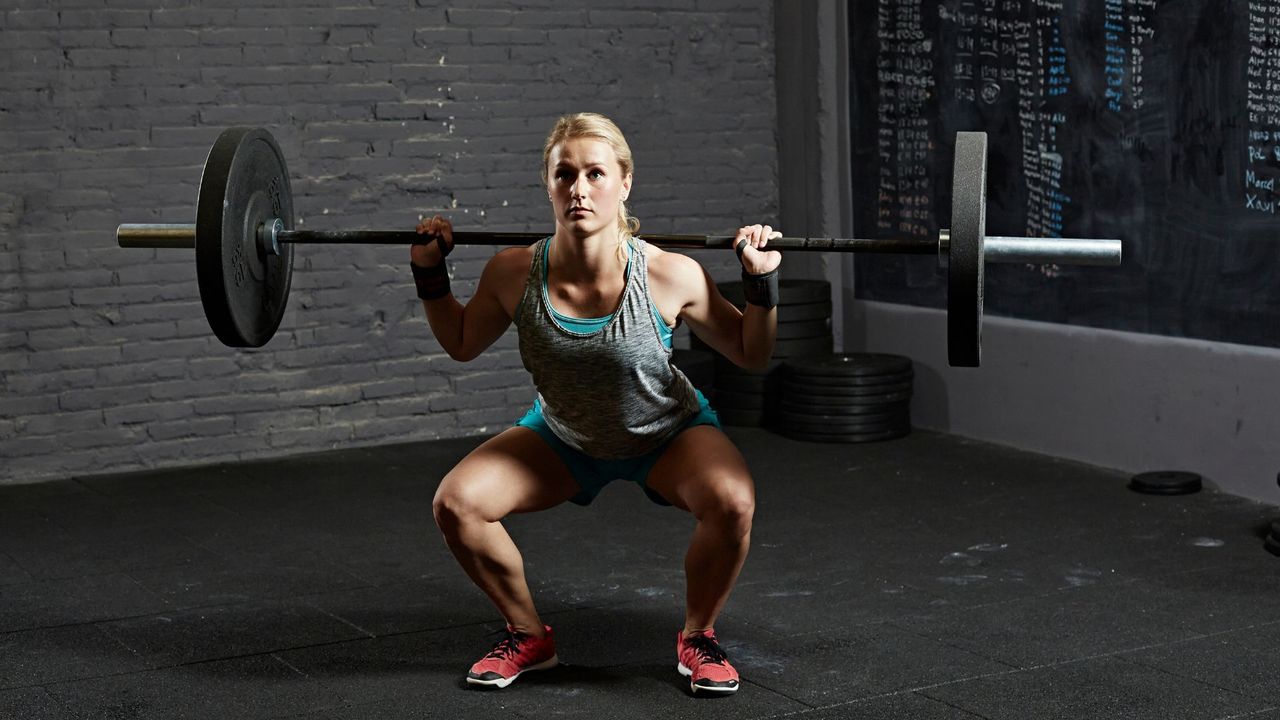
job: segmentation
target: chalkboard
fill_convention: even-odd
[[[1068,3],[1043,0],[877,0],[850,4],[850,66],[855,232],[860,236],[930,238],[950,223],[950,173],[956,131],[986,130],[989,142],[987,234],[1047,237],[1122,238],[1125,258],[1121,268],[987,265],[985,302],[988,313],[1037,320],[1280,348],[1280,188],[1280,0],[1082,0]],[[945,276],[925,257],[860,255],[855,263],[855,290],[859,298],[944,308]]]

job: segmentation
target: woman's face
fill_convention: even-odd
[[[577,237],[588,237],[617,227],[621,201],[627,199],[632,175],[623,173],[613,149],[608,143],[594,138],[580,137],[565,140],[553,147],[548,159],[547,185],[557,224]]]

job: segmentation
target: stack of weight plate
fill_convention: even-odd
[[[689,378],[694,387],[701,391],[709,400],[713,400],[715,395],[715,372],[714,353],[700,350],[684,349],[673,349],[671,359],[672,364]]]
[[[777,324],[777,338],[772,359],[764,372],[750,372],[735,365],[716,352],[715,359],[715,380],[716,394],[714,406],[723,425],[762,426],[776,412],[781,380],[779,368],[784,360],[808,356],[829,354],[832,350],[830,285],[827,281],[804,280],[780,280]],[[746,305],[741,281],[717,284],[721,294],[741,309]],[[710,349],[695,336],[691,336],[691,344],[695,349]]]
[[[714,407],[722,424],[737,426],[763,426],[776,402],[777,390],[780,380],[778,369],[782,363],[781,359],[771,360],[765,372],[753,373],[739,367],[717,354],[714,361],[716,392]]]
[[[771,427],[782,434],[794,439],[824,442],[864,442],[891,439],[907,435],[911,430],[909,412],[913,373],[911,360],[904,356],[870,353],[852,353],[788,359],[783,364],[779,406]]]

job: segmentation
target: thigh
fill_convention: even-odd
[[[752,505],[754,501],[754,484],[744,458],[736,447],[720,429],[712,425],[698,425],[684,430],[671,441],[650,471],[646,479],[646,485],[676,507],[699,515],[706,509],[726,503]]]
[[[525,427],[511,427],[486,441],[466,456],[442,480],[436,494],[437,503],[443,500],[462,504],[488,521],[500,520],[508,514],[543,510],[559,505],[579,492],[580,488],[563,461],[537,433]]]

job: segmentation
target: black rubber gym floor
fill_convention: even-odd
[[[408,718],[849,718],[1280,718],[1280,559],[1263,551],[1263,538],[1278,509],[1210,490],[1172,498],[1135,494],[1121,473],[925,431],[891,442],[859,445],[808,444],[756,429],[730,429],[757,477],[758,503],[751,556],[717,629],[745,682],[735,697],[695,700],[675,668],[674,641],[682,620],[682,556],[693,520],[679,511],[650,504],[635,486],[615,483],[589,508],[570,506],[509,520],[543,616],[557,631],[562,668],[526,676],[501,692],[470,691],[461,679],[494,640],[502,622],[453,562],[431,521],[430,502],[439,477],[482,438],[342,451],[285,460],[0,487],[0,718],[307,718],[313,720]]]

